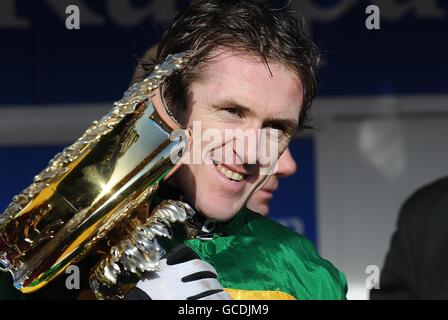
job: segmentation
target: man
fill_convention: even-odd
[[[306,126],[307,113],[314,95],[317,55],[314,47],[304,34],[297,22],[287,10],[270,10],[260,1],[204,1],[192,1],[190,6],[176,17],[164,35],[158,49],[157,62],[162,61],[169,54],[193,50],[186,71],[168,81],[164,97],[167,105],[182,125],[192,127],[196,121],[201,123],[203,131],[213,129],[222,132],[229,129],[275,130],[278,134],[279,149],[283,151],[298,129]],[[260,174],[260,162],[250,163],[257,156],[247,150],[241,151],[233,147],[233,163],[222,162],[219,156],[228,145],[234,146],[236,137],[212,145],[202,164],[183,164],[170,180],[170,184],[198,211],[197,216],[203,218],[203,227],[208,227],[210,221],[216,225],[208,229],[209,239],[194,239],[183,242],[216,269],[219,282],[233,298],[251,298],[340,299],[345,297],[346,284],[345,277],[328,262],[319,257],[309,241],[274,222],[244,208],[249,198],[264,182],[265,176]],[[147,71],[151,72],[151,64],[147,64]]]
[[[318,57],[316,49],[303,32],[301,27],[288,10],[270,10],[262,1],[210,0],[194,1],[174,19],[161,40],[157,55],[158,63],[171,54],[188,51],[188,62],[185,69],[167,79],[163,92],[159,90],[153,99],[153,103],[166,106],[183,126],[192,128],[199,123],[202,133],[214,130],[226,138],[222,141],[200,141],[185,155],[185,159],[193,159],[198,147],[205,151],[200,164],[185,162],[159,191],[154,205],[166,198],[178,198],[190,203],[196,210],[195,220],[198,236],[192,239],[185,239],[175,232],[173,240],[160,242],[169,253],[162,263],[163,267],[159,274],[148,273],[136,285],[136,290],[130,292],[131,298],[174,299],[230,298],[235,299],[345,299],[346,289],[346,277],[327,261],[319,257],[311,242],[285,227],[250,210],[245,207],[250,196],[262,187],[272,162],[266,163],[260,158],[259,147],[278,148],[278,155],[283,152],[298,130],[306,126],[307,114],[314,96],[316,87],[315,72]],[[226,136],[226,132],[239,129],[265,133],[265,140],[239,149],[239,135]],[[230,159],[221,156],[231,149]],[[148,64],[147,73],[152,70]]]
[[[402,206],[397,225],[397,229],[392,237],[389,251],[380,278],[380,288],[369,291],[371,300],[394,299],[448,299],[448,279],[447,275],[448,263],[446,256],[448,241],[448,177],[444,177],[416,191]]]

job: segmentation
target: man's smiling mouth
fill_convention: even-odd
[[[243,180],[246,176],[246,175],[236,172],[227,167],[226,167],[223,165],[214,160],[213,159],[213,163],[220,173],[221,173],[230,180],[232,181],[239,182]]]

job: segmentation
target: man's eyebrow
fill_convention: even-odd
[[[271,125],[269,126],[275,125],[281,127],[283,127],[288,133],[293,134],[294,134],[298,127],[298,120],[287,119],[277,118],[273,118],[266,120],[264,124],[267,125]]]
[[[237,101],[231,98],[227,98],[216,102],[211,105],[212,109],[216,110],[229,109],[235,109],[240,111],[244,113],[251,113],[255,112],[252,109],[241,104]],[[285,128],[285,130],[292,134],[294,134],[298,127],[298,120],[292,119],[275,118],[271,118],[264,121],[264,125],[275,125],[280,126]]]
[[[231,98],[227,98],[222,100],[221,100],[212,104],[211,107],[216,110],[227,109],[237,109],[243,112],[251,113],[252,111],[250,108],[243,105]]]

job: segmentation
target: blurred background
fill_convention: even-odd
[[[305,235],[317,245],[320,254],[346,273],[349,283],[348,299],[368,299],[366,284],[368,265],[382,267],[401,203],[417,188],[448,174],[448,41],[448,2],[440,0],[385,0],[367,1],[345,0],[291,0],[292,7],[305,18],[307,31],[324,53],[320,77],[318,97],[313,107],[315,131],[306,133],[293,141],[291,149],[300,169],[294,176],[283,179],[272,201],[271,217]],[[148,48],[158,42],[166,25],[188,0],[0,0],[0,213],[8,205],[12,197],[24,189],[56,153],[79,137],[92,121],[104,115],[127,88],[139,58]],[[376,4],[380,10],[380,30],[366,29],[366,6]],[[80,8],[80,29],[67,30],[66,25],[66,7],[74,4]],[[279,8],[289,2],[271,1]]]

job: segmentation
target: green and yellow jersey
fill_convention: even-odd
[[[274,221],[244,207],[230,222],[216,226],[210,240],[198,239],[187,240],[183,242],[215,268],[218,274],[218,280],[233,299],[321,299],[345,299],[347,288],[345,275],[339,271],[329,262],[318,255],[311,241]]]

